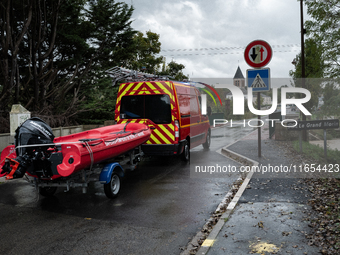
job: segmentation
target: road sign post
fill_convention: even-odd
[[[261,117],[262,116],[258,115],[258,157],[261,157]],[[258,110],[261,110],[261,102],[260,98],[261,100],[260,92],[257,92],[257,106]]]
[[[270,91],[270,68],[262,68],[269,63],[272,57],[272,49],[270,45],[266,42],[262,40],[255,40],[248,45],[245,50],[244,55],[245,60],[247,64],[256,69],[247,70],[247,86],[252,88],[253,92],[257,92],[257,107],[259,111],[261,108],[261,91]],[[258,115],[258,157],[261,157],[261,117],[262,116]]]

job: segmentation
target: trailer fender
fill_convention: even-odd
[[[102,170],[100,174],[99,180],[101,184],[106,184],[110,182],[111,178],[113,172],[116,172],[119,176],[121,179],[124,175],[124,171],[120,164],[116,162],[114,163],[110,163],[106,165],[105,166]]]

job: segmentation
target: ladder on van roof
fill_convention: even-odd
[[[107,70],[106,73],[112,78],[113,82],[113,86],[114,86],[120,81],[121,81],[125,80],[129,82],[140,81],[162,80],[173,80],[173,78],[169,76],[161,76],[142,72],[121,67],[117,66]]]

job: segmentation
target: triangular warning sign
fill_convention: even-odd
[[[266,85],[259,74],[260,73],[258,73],[255,78],[251,86],[253,88],[264,88],[268,87]]]

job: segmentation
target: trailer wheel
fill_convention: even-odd
[[[107,197],[109,198],[113,198],[117,197],[121,187],[121,180],[118,174],[114,172],[113,172],[109,183],[105,184],[104,185],[104,191]]]
[[[50,197],[54,195],[57,189],[57,187],[40,187],[39,190],[40,195],[41,195],[45,197]]]

